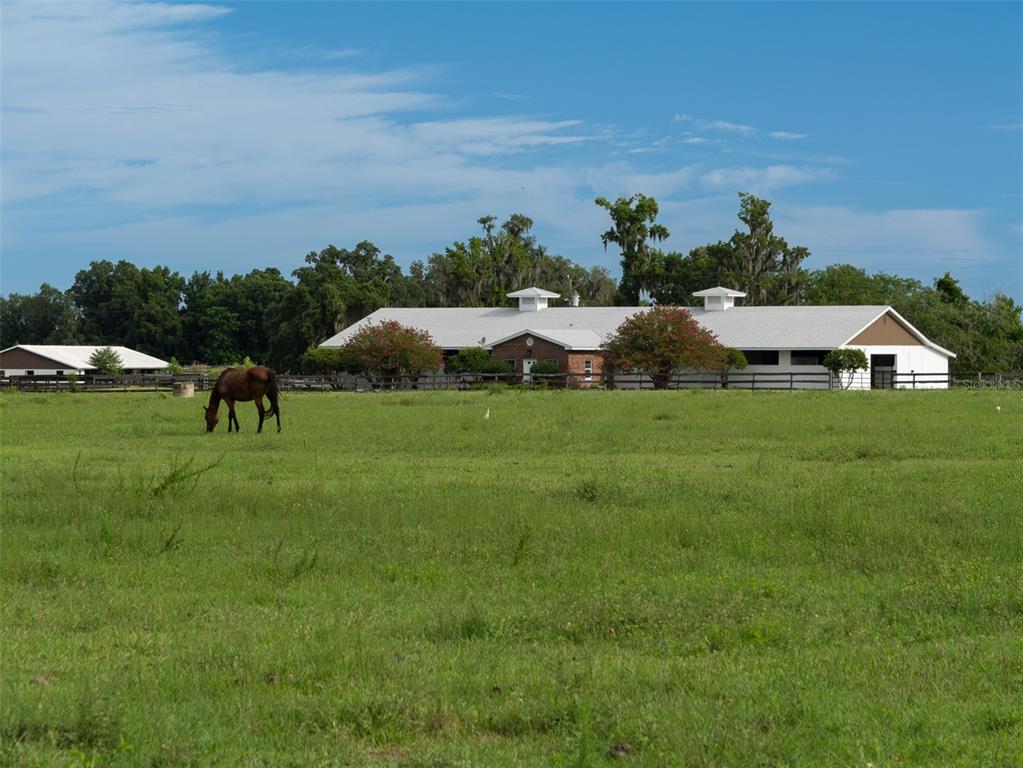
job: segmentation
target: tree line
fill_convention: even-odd
[[[594,203],[608,211],[611,222],[601,241],[620,248],[622,277],[616,282],[603,267],[585,267],[548,251],[532,233],[533,220],[517,212],[499,225],[495,216],[480,217],[478,232],[412,264],[407,272],[370,241],[311,252],[289,278],[275,268],[255,269],[241,276],[197,271],[187,278],[167,267],[140,268],[127,261],[98,260],[76,274],[72,287],[64,291],[45,283],[35,294],[12,294],[0,299],[0,338],[5,347],[15,343],[124,345],[183,363],[225,364],[248,357],[284,371],[299,370],[304,352],[380,307],[510,306],[509,292],[534,284],[567,296],[578,292],[581,305],[691,304],[693,292],[719,284],[746,292],[745,305],[840,304],[889,304],[932,340],[956,352],[954,371],[1002,371],[1023,369],[1023,328],[1019,305],[1003,294],[984,301],[971,300],[948,272],[930,284],[843,264],[812,271],[802,266],[811,253],[803,246],[791,246],[773,229],[769,201],[744,193],[739,195],[739,226],[730,238],[679,253],[658,247],[671,235],[657,220],[657,200],[640,194],[613,201],[598,197]]]

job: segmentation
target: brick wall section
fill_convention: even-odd
[[[568,352],[569,361],[567,370],[572,373],[583,375],[585,372],[585,360],[592,360],[592,373],[596,375],[603,372],[603,357],[599,351],[576,352]]]
[[[579,375],[572,385],[585,386],[582,377],[585,372],[585,360],[593,360],[593,374],[600,374],[603,370],[603,359],[599,351],[569,351],[546,340],[533,336],[533,347],[527,347],[526,340],[528,333],[494,346],[491,353],[494,360],[514,360],[516,373],[523,373],[523,360],[529,358],[540,361],[553,359],[557,361],[561,371]]]
[[[500,360],[514,360],[516,365],[516,373],[523,373],[522,360],[529,358],[540,360],[555,359],[563,371],[568,369],[568,360],[569,352],[559,346],[540,338],[533,336],[534,343],[531,348],[526,346],[526,339],[530,334],[525,334],[493,347],[491,354],[493,359]]]

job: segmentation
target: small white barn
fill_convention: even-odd
[[[95,371],[95,367],[89,363],[89,359],[97,349],[101,349],[108,345],[41,345],[19,344],[0,351],[0,377],[17,376],[83,374]],[[122,369],[126,372],[150,373],[165,370],[171,365],[165,361],[123,346],[109,346],[120,357]]]
[[[821,362],[829,351],[847,346],[864,350],[871,367],[852,378],[851,389],[906,387],[945,388],[948,384],[949,361],[955,354],[930,341],[890,306],[734,306],[746,294],[720,286],[693,294],[705,303],[687,310],[725,346],[743,350],[749,365],[741,374],[762,374],[763,387],[790,378],[789,374],[807,374],[793,385],[800,388],[827,388],[827,372]],[[518,301],[518,307],[460,308],[382,308],[321,343],[321,347],[342,347],[360,327],[389,320],[428,331],[447,356],[467,347],[486,347],[495,359],[511,362],[518,373],[528,377],[532,365],[541,360],[558,362],[562,371],[578,374],[582,384],[603,371],[601,342],[629,317],[649,307],[579,307],[574,296],[569,306],[550,306],[560,295],[533,287],[507,294]],[[628,377],[618,376],[615,385],[627,385]]]

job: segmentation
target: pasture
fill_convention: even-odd
[[[507,392],[283,395],[281,433],[255,434],[256,408],[239,403],[240,434],[206,433],[199,402],[155,394],[5,394],[0,397],[2,460],[0,763],[11,765],[208,766],[1018,766],[1023,755],[1023,395],[1003,392]]]

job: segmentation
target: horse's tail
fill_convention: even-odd
[[[269,384],[267,392],[267,396],[272,409],[271,415],[276,415],[278,418],[278,424],[280,415],[279,406],[279,396],[280,392],[275,372],[271,369],[267,369],[268,372]]]

